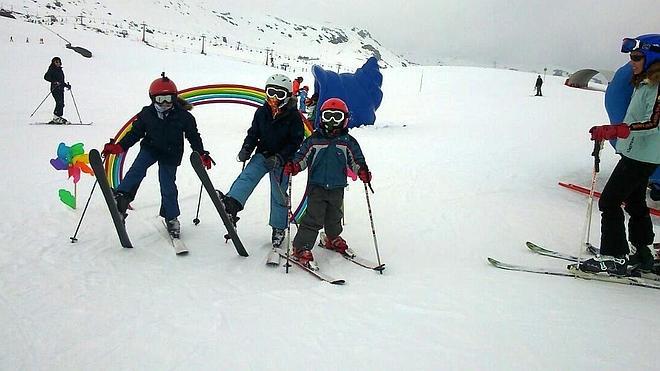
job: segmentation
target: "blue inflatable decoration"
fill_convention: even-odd
[[[316,129],[319,124],[319,118],[318,111],[325,100],[335,97],[342,99],[349,106],[350,114],[349,128],[358,127],[364,125],[373,125],[376,119],[375,112],[380,105],[383,97],[381,89],[383,77],[379,70],[376,58],[372,57],[367,60],[365,64],[353,73],[343,73],[339,74],[332,71],[325,70],[317,65],[313,66],[312,73],[315,79],[314,88],[319,95],[314,124]]]

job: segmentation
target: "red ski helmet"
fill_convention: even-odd
[[[337,134],[338,132],[347,128],[349,119],[350,117],[348,108],[345,102],[339,98],[330,98],[323,103],[319,112],[320,116],[320,125],[321,129],[325,131],[326,134]],[[340,111],[344,114],[343,119],[339,122],[332,120],[324,120],[324,111]]]
[[[178,91],[176,86],[173,81],[166,77],[164,71],[160,77],[152,82],[149,88],[149,96],[153,98],[154,96],[161,95],[177,95]]]

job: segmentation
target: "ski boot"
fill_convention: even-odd
[[[609,275],[622,277],[627,275],[628,260],[626,255],[614,256],[604,255],[600,255],[584,261],[578,267],[581,271],[589,273],[606,273]]]
[[[293,259],[297,260],[300,264],[310,269],[315,271],[320,270],[318,266],[315,262],[311,250],[302,249],[298,249],[294,247],[293,252]]]
[[[272,240],[272,244],[273,248],[280,248],[284,240],[286,232],[284,229],[274,228],[272,228],[272,237],[271,235]]]
[[[69,123],[68,120],[67,120],[60,116],[54,115],[52,121],[51,119],[50,124],[64,125]]]
[[[237,217],[238,212],[242,210],[243,208],[239,201],[230,196],[225,195],[220,191],[216,189],[216,192],[221,201],[224,206],[226,212],[230,218],[235,228],[239,219],[238,215]]]
[[[331,238],[326,235],[322,236],[321,245],[327,249],[332,250],[349,257],[355,257],[356,255],[354,251],[349,248],[346,242],[343,238],[339,236]]]
[[[644,273],[649,273],[653,271],[655,255],[655,251],[652,246],[641,246],[639,247],[635,247],[635,251],[630,257],[630,264],[635,266],[634,270]]]
[[[176,217],[172,219],[167,221],[166,220],[167,229],[169,234],[174,238],[179,238],[180,236],[180,224],[177,218]]]
[[[113,191],[114,195],[114,199],[117,206],[119,212],[123,219],[125,220],[128,215],[127,210],[132,199],[131,195],[129,193],[121,191]]]

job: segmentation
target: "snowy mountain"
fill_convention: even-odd
[[[56,171],[50,164],[59,144],[84,143],[86,149],[99,148],[148,101],[147,88],[163,69],[182,88],[217,83],[237,83],[259,87],[276,69],[221,56],[150,48],[132,40],[65,26],[53,27],[73,42],[94,51],[94,58],[85,58],[64,47],[65,42],[36,24],[0,17],[0,97],[5,107],[1,110],[0,163],[0,240],[0,369],[7,370],[219,370],[524,370],[657,369],[660,294],[653,290],[599,282],[498,270],[487,264],[488,255],[512,263],[562,269],[565,262],[530,253],[523,244],[529,239],[566,253],[577,254],[585,221],[586,197],[556,186],[558,181],[589,185],[593,163],[587,128],[607,121],[601,92],[563,87],[564,77],[547,76],[542,99],[531,95],[536,74],[490,68],[421,66],[384,69],[383,99],[375,125],[350,130],[361,145],[373,175],[375,193],[370,196],[380,255],[387,268],[383,275],[357,267],[330,251],[313,250],[321,270],[347,281],[345,286],[331,286],[298,269],[270,268],[264,264],[271,232],[267,224],[269,185],[264,179],[241,214],[238,230],[250,256],[242,259],[224,240],[220,220],[206,195],[202,195],[198,226],[193,225],[201,184],[186,161],[177,172],[183,237],[191,254],[176,257],[158,216],[160,201],[157,171],[152,168],[142,184],[126,223],[134,249],[121,249],[105,204],[91,177],[84,174],[75,190],[65,171]],[[218,164],[209,173],[216,187],[227,190],[241,169],[235,159],[254,111],[251,107],[215,103],[193,109],[205,144]],[[345,194],[345,238],[356,253],[375,260],[375,251],[363,184],[350,182]],[[65,117],[94,122],[92,126],[49,126],[28,124],[51,119],[53,104],[43,74],[54,55],[60,56],[72,90],[65,95]],[[618,159],[608,145],[601,153],[601,169],[596,186],[600,191]],[[57,191],[62,187],[77,193],[79,207],[74,211],[60,202]],[[305,189],[305,173],[293,178],[293,199],[299,201]],[[599,241],[599,215],[593,213],[591,241]],[[82,217],[77,244],[69,241]],[[127,164],[131,164],[138,149],[129,150]],[[83,203],[91,199],[83,218]]]
[[[4,8],[12,10],[18,19],[34,22],[41,21],[59,32],[65,33],[72,27],[136,41],[141,40],[157,48],[201,54],[202,49],[208,55],[225,55],[256,63],[267,64],[292,71],[307,69],[313,64],[343,71],[352,71],[371,56],[377,57],[382,67],[407,66],[409,62],[393,53],[379,43],[366,29],[329,24],[317,24],[268,15],[258,11],[231,10],[220,5],[205,1],[174,1],[150,0],[137,3],[118,0],[100,2],[89,0],[65,1],[34,0],[29,2],[15,1],[3,2]]]

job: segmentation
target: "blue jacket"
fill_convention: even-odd
[[[345,131],[340,135],[336,137],[328,137],[324,135],[317,129],[312,135],[305,140],[295,156],[293,161],[301,165],[301,171],[309,167],[308,176],[308,183],[320,186],[326,189],[343,188],[347,186],[346,173],[347,167],[356,173],[362,168],[367,168],[366,162],[360,147],[357,141]]]
[[[256,153],[262,153],[266,158],[275,155],[279,156],[283,163],[291,159],[300,145],[304,138],[304,129],[300,113],[295,106],[295,99],[287,104],[274,119],[271,110],[267,103],[260,107],[256,111],[251,125],[244,140],[243,147],[251,152],[256,148]]]
[[[660,164],[660,90],[659,88],[660,70],[652,80],[646,79],[634,90],[624,121],[630,127],[631,132],[628,138],[617,140],[616,151],[624,156],[638,161],[655,164]]]

